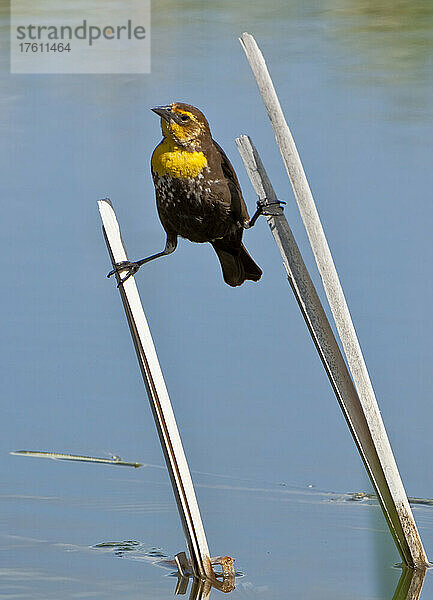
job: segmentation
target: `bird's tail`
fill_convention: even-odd
[[[235,246],[225,239],[215,240],[212,244],[216,252],[220,262],[223,274],[224,281],[229,285],[233,287],[239,286],[246,280],[258,281],[262,275],[262,271],[249,254],[243,244]]]

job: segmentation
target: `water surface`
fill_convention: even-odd
[[[398,2],[345,0],[317,2],[183,2],[163,0],[153,4],[151,75],[97,76],[9,75],[5,43],[1,71],[2,259],[4,278],[1,361],[3,414],[0,436],[2,488],[0,595],[5,598],[171,598],[176,583],[169,571],[152,564],[152,547],[171,557],[185,546],[166,471],[152,467],[134,469],[9,456],[9,450],[31,449],[99,456],[117,454],[127,460],[162,466],[161,452],[116,289],[104,276],[109,268],[95,201],[109,195],[116,209],[130,256],[137,259],[163,248],[164,236],[156,214],[149,165],[150,154],[160,138],[158,121],[148,108],[174,100],[192,102],[206,113],[214,135],[236,167],[250,212],[256,203],[233,140],[242,133],[252,136],[279,196],[288,202],[285,211],[318,288],[320,283],[263,105],[237,38],[244,30],[254,34],[263,51],[304,162],[365,355],[382,413],[409,496],[433,497],[430,458],[433,454],[431,395],[431,284],[432,26],[433,8],[429,1]],[[182,242],[176,253],[141,270],[137,279],[194,477],[211,552],[234,556],[242,576],[232,598],[389,600],[400,577],[399,557],[377,504],[344,500],[344,493],[371,491],[362,465],[289,287],[275,246],[264,221],[245,235],[246,246],[265,272],[260,283],[234,289],[224,286],[212,248]],[[432,511],[430,506],[415,506],[414,512],[428,555],[433,555]],[[139,541],[138,550],[118,557],[114,551],[93,548],[97,543]],[[433,585],[427,576],[422,599],[433,597]],[[8,40],[4,8],[2,38]]]

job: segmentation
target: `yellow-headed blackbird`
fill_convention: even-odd
[[[151,109],[160,116],[163,138],[153,152],[151,166],[156,195],[156,201],[159,217],[167,236],[165,250],[139,261],[118,263],[112,273],[126,269],[129,273],[120,281],[123,282],[146,262],[171,253],[176,249],[178,236],[200,243],[210,242],[215,250],[220,261],[224,280],[229,286],[239,286],[246,280],[259,281],[262,271],[250,256],[242,243],[243,229],[253,224],[250,220],[235,171],[223,150],[212,138],[208,123],[204,115],[195,107],[182,103],[174,103]]]

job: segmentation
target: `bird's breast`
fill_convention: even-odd
[[[222,181],[218,179],[210,180],[201,173],[194,177],[184,177],[180,178],[169,175],[160,176],[156,173],[153,174],[158,206],[159,204],[166,208],[188,213],[196,209],[200,211],[208,212],[212,211],[213,205],[221,206],[219,207],[228,212],[230,208],[228,204],[224,204],[218,196],[218,184]],[[208,170],[204,168],[204,173]]]
[[[194,178],[178,178],[165,175],[161,177],[154,173],[154,179],[158,211],[164,226],[181,236],[196,242],[203,242],[210,241],[229,234],[236,226],[230,214],[230,204],[224,201],[217,191],[221,180],[210,180],[201,174]]]
[[[199,151],[190,152],[175,144],[170,140],[166,138],[157,146],[152,156],[152,169],[159,177],[168,176],[174,178],[188,179],[197,177],[207,165],[207,159],[203,152]]]

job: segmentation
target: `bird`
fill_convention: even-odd
[[[119,279],[120,286],[144,264],[155,259],[172,253],[176,250],[178,236],[197,243],[210,243],[217,254],[225,283],[233,287],[241,286],[247,279],[256,282],[262,277],[262,271],[249,254],[242,242],[243,231],[254,224],[259,211],[250,219],[235,170],[220,145],[213,139],[207,119],[197,107],[181,102],[175,102],[150,109],[160,117],[163,138],[153,151],[151,162],[151,169],[155,190],[158,215],[167,237],[164,250],[138,261],[123,261],[116,264],[108,276],[126,271],[126,275]]]

